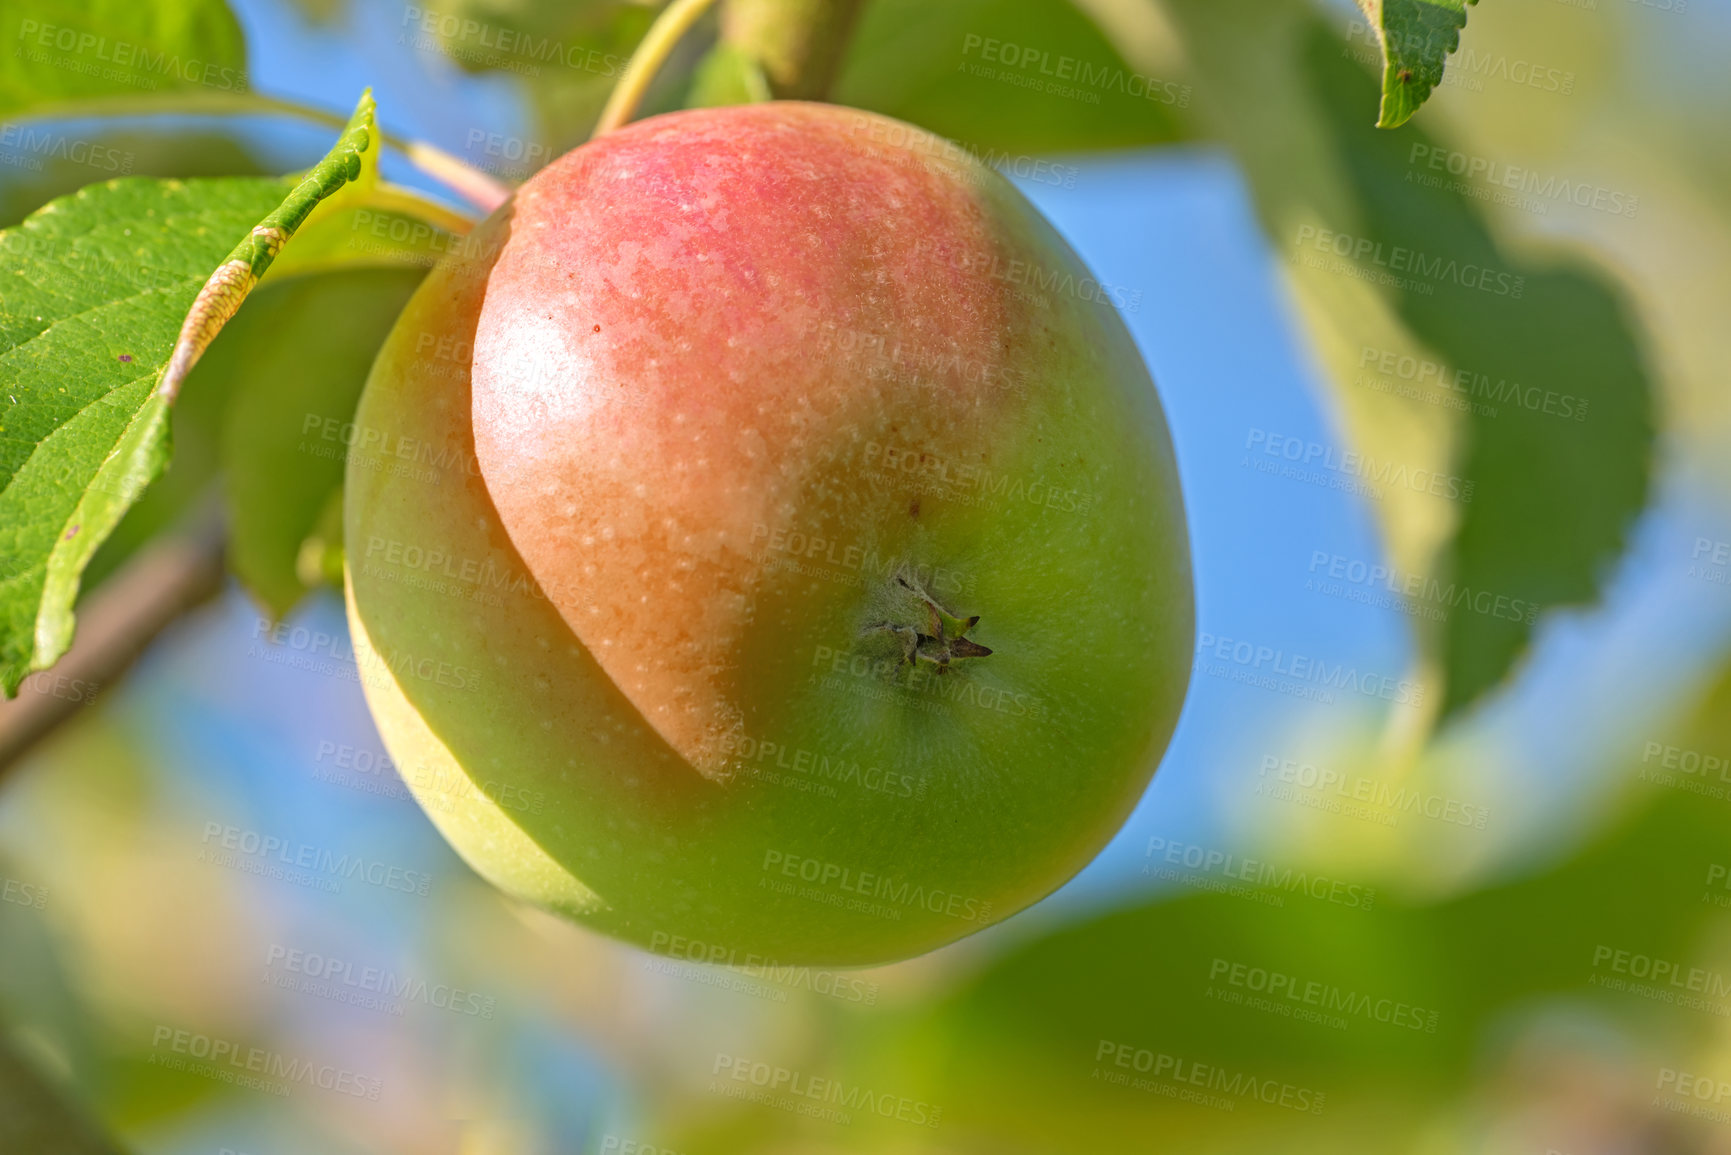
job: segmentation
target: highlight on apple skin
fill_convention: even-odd
[[[388,748],[433,823],[479,873],[507,892],[649,949],[722,963],[874,964],[916,956],[1000,921],[1052,892],[1098,854],[1139,800],[1170,737],[1188,684],[1194,610],[1186,529],[1172,447],[1153,383],[1108,291],[1009,182],[946,142],[900,122],[837,106],[782,102],[657,116],[596,139],[542,170],[427,277],[379,355],[361,401],[346,481],[347,604],[365,692]]]

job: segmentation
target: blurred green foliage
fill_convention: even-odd
[[[989,1155],[1114,1151],[1464,1154],[1723,1151],[1727,1126],[1678,1090],[1680,1073],[1730,1087],[1731,963],[1724,752],[1731,751],[1731,672],[1674,723],[1632,714],[1620,745],[1526,811],[1499,810],[1473,864],[1441,887],[1380,861],[1369,905],[1247,885],[1221,894],[1207,874],[1054,924],[1029,921],[931,958],[845,977],[873,993],[868,1004],[813,992],[815,981],[656,962],[504,904],[446,857],[438,878],[456,896],[430,916],[332,906],[329,920],[413,932],[418,963],[507,997],[497,1023],[344,1020],[343,1035],[403,1080],[387,1123],[394,1152],[535,1155],[542,1150],[622,1150],[620,1126],[574,1109],[601,1095],[643,1140],[683,1154],[857,1152]],[[1339,8],[1285,0],[873,0],[863,15],[834,96],[939,131],[993,161],[1176,144],[1225,152],[1242,173],[1351,451],[1471,488],[1470,501],[1392,484],[1376,507],[1389,559],[1401,575],[1554,611],[1596,600],[1655,492],[1660,432],[1724,449],[1710,422],[1677,417],[1722,412],[1722,363],[1708,325],[1677,322],[1681,303],[1713,299],[1719,261],[1726,135],[1697,106],[1649,101],[1638,124],[1584,98],[1540,106],[1444,84],[1416,120],[1394,132],[1371,127],[1380,95],[1385,123],[1411,112],[1398,72],[1366,58]],[[0,1151],[106,1151],[61,1088],[155,1151],[190,1150],[185,1121],[244,1116],[299,1138],[280,1150],[365,1151],[371,1132],[325,1102],[282,1106],[152,1063],[152,1024],[171,1019],[276,1046],[321,1004],[266,991],[246,969],[282,931],[275,900],[193,862],[201,824],[223,799],[154,796],[175,775],[143,715],[75,725],[8,794],[21,858],[0,875],[52,881],[51,911],[0,904]],[[412,267],[301,278],[261,289],[196,372],[175,415],[176,459],[91,565],[92,583],[218,480],[232,495],[235,569],[275,614],[289,610],[328,560],[338,463],[303,451],[307,417],[343,422],[384,326],[419,277]],[[437,52],[468,72],[512,78],[546,157],[581,142],[655,9],[639,3],[457,0],[401,51]],[[1604,230],[1566,228],[1450,171],[1455,158],[1520,157],[1564,155],[1670,198],[1614,259]],[[1411,626],[1449,738],[1516,680],[1540,617],[1462,611]],[[223,4],[33,3],[21,18],[106,35],[107,52],[121,39],[245,68],[238,25]],[[861,1116],[845,1127],[715,1092],[716,1058],[737,1055],[938,1108],[936,1128]],[[59,49],[0,62],[0,97],[8,114],[73,100],[148,102],[233,89],[71,69]],[[646,110],[758,98],[750,68],[715,51],[712,20],[671,61]],[[256,172],[234,135],[92,135],[152,176]],[[1520,16],[1609,61],[1639,19],[1694,18],[1658,5],[1560,5]],[[1322,816],[1320,847],[1272,850],[1265,830],[1211,848],[1340,882],[1333,852],[1367,838],[1348,817]],[[0,220],[106,174],[48,147],[41,170],[15,167],[0,184]],[[1417,69],[1427,87],[1465,8],[1388,3],[1382,19],[1437,19]],[[344,817],[395,803],[311,777],[288,785]],[[1412,751],[1396,740],[1365,755],[1380,780],[1402,782]],[[1244,1080],[1306,1093],[1314,1114],[1259,1101]],[[1663,768],[1654,748],[1720,759],[1719,775]],[[1179,1072],[1224,1075],[1211,1104],[1183,1100]],[[1475,12],[1467,43],[1507,27],[1494,4]],[[354,15],[340,1],[299,0],[329,25]],[[256,778],[282,771],[228,732]],[[1416,389],[1386,358],[1437,366]],[[1625,74],[1598,78],[1619,106]],[[286,683],[312,701],[320,683]]]
[[[230,561],[236,575],[274,618],[286,615],[309,589],[297,567],[304,542],[318,530],[321,515],[341,486],[344,464],[355,435],[351,420],[374,355],[423,274],[418,270],[379,269],[303,277],[260,289],[258,296],[221,334],[197,370],[212,387],[233,394],[219,442],[224,486],[231,513]]]

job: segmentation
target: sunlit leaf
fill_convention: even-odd
[[[16,0],[8,5],[0,30],[7,46],[0,56],[0,114],[11,115],[37,107],[95,98],[122,97],[136,100],[142,109],[153,99],[193,93],[243,94],[250,90],[245,43],[241,29],[224,0]]]
[[[1637,334],[1622,302],[1599,274],[1560,256],[1541,260],[1510,248],[1492,235],[1478,206],[1451,182],[1432,179],[1427,159],[1445,144],[1413,127],[1380,133],[1352,113],[1373,87],[1320,17],[1300,3],[1176,0],[1169,4],[1199,79],[1198,111],[1238,157],[1326,374],[1351,449],[1361,455],[1362,480],[1381,491],[1377,507],[1392,563],[1389,591],[1410,601],[1424,663],[1443,682],[1437,700],[1446,719],[1507,677],[1544,610],[1592,602],[1647,497],[1654,432],[1653,393]]]
[[[1173,74],[1139,68],[1127,62],[1100,29],[1067,0],[873,0],[861,16],[833,96],[836,101],[906,120],[978,150],[1016,154],[1126,147],[1170,141],[1180,136],[1180,113],[1192,101],[1190,85]]]
[[[371,142],[372,107],[369,95],[332,153],[301,180],[241,178],[181,182],[126,178],[91,187],[47,205],[0,239],[0,457],[0,686],[9,696],[30,671],[52,664],[72,642],[74,600],[90,557],[168,459],[169,408],[186,373],[317,203],[362,171],[361,156]]]

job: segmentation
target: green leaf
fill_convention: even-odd
[[[1702,864],[1722,861],[1723,821],[1680,790],[1560,861],[1530,874],[1432,904],[1377,895],[1366,907],[1360,885],[1282,861],[1271,886],[1232,881],[1231,893],[1163,897],[1063,927],[1003,953],[943,1002],[906,1014],[902,1030],[859,1047],[831,1046],[856,1058],[841,1079],[861,1086],[908,1085],[944,1108],[943,1127],[957,1150],[1004,1150],[993,1138],[1017,1138],[1017,1150],[1138,1150],[1136,1135],[1181,1134],[1186,1155],[1252,1151],[1385,1152],[1485,1150],[1480,1144],[1435,1145],[1437,1121],[1500,1088],[1495,1060],[1542,1008],[1569,1007],[1573,1022],[1624,1026],[1632,1052],[1655,1046],[1677,1068],[1710,1063],[1721,996],[1671,1000],[1664,986],[1616,979],[1605,950],[1679,962],[1681,974],[1722,974],[1726,915],[1702,894]],[[1119,1045],[1167,1057],[1160,1070],[1122,1068],[1149,1088],[1109,1083]],[[1242,1089],[1251,1079],[1322,1094],[1324,1107],[1313,1115],[1296,1109],[1297,1093],[1262,1100]],[[1175,1093],[1193,1068],[1221,1076],[1207,1085],[1232,1108],[1192,1105]],[[1276,865],[1254,850],[1224,868],[1255,873]],[[1202,887],[1227,883],[1217,868],[1185,872]],[[771,1135],[782,1112],[761,1113]],[[701,1150],[689,1133],[672,1138]]]
[[[1178,113],[1191,102],[1190,86],[1173,73],[1132,66],[1092,22],[1066,0],[872,0],[861,14],[832,97],[838,102],[900,118],[987,153],[1035,154],[1137,146],[1176,140],[1182,135]]]
[[[218,440],[229,395],[228,382],[207,380],[202,361],[171,411],[170,435],[174,453],[165,471],[139,496],[89,562],[80,581],[80,600],[119,569],[132,554],[158,534],[182,523],[194,507],[212,492],[218,461]],[[214,176],[259,175],[264,171],[227,136],[217,133],[155,133],[103,137],[136,156],[138,175]],[[27,199],[19,196],[17,220],[52,197],[75,191],[82,181],[71,181]],[[304,227],[291,251],[298,248],[305,233]]]
[[[0,56],[0,115],[12,115],[38,106],[110,96],[136,97],[144,104],[154,97],[192,93],[243,93],[250,91],[243,31],[223,0],[21,0],[11,4],[0,26],[7,48]]]
[[[333,152],[299,181],[240,178],[184,182],[121,178],[51,203],[16,228],[0,232],[0,493],[0,689],[10,696],[30,671],[51,665],[71,643],[75,599],[83,570],[97,548],[168,459],[168,410],[188,371],[316,204],[362,172],[361,158],[371,142],[372,100],[367,94]]]
[[[1138,1134],[1183,1134],[1186,1155],[1254,1151],[1482,1151],[1487,1098],[1539,1085],[1531,1032],[1569,1021],[1641,1058],[1631,1088],[1650,1087],[1660,1054],[1673,1069],[1709,1067],[1721,1050],[1730,901],[1712,866],[1723,862],[1726,813],[1708,759],[1731,746],[1731,666],[1726,666],[1623,756],[1621,803],[1597,831],[1545,841],[1507,872],[1455,893],[1404,893],[1397,879],[1340,874],[1300,848],[1150,841],[1142,872],[1184,883],[1188,892],[1151,897],[1052,929],[1006,949],[945,996],[861,1026],[829,1050],[850,1056],[843,1080],[872,1088],[898,1080],[944,1108],[943,1128],[957,1150],[999,1150],[1014,1135],[1018,1150],[1135,1150]],[[1260,1105],[1244,1094],[1230,1111],[1189,1105],[1170,1093],[1179,1083],[1174,1067],[1142,1072],[1154,1092],[1097,1079],[1102,1042],[1143,1048],[1224,1074],[1210,1087],[1228,1096],[1244,1075],[1324,1092],[1327,1106],[1314,1116]],[[709,1133],[691,1126],[664,1139],[693,1150],[732,1121],[718,1117]],[[1457,1112],[1478,1126],[1458,1143],[1439,1143],[1439,1125]],[[763,1111],[756,1148],[772,1149],[784,1112]],[[1303,1141],[1274,1142],[1267,1125],[1303,1128]],[[1569,1049],[1558,1057],[1570,1065],[1594,1056]],[[1551,1115],[1551,1138],[1573,1117]],[[1514,1072],[1497,1059],[1525,1059]]]
[[[402,190],[366,182],[371,166],[363,166],[362,176],[322,203],[269,270],[259,292],[298,273],[367,268],[423,270],[460,242],[456,233],[424,218],[449,219],[447,212]],[[221,335],[192,374],[172,412],[173,461],[132,506],[87,566],[80,586],[85,593],[100,583],[145,541],[183,518],[190,505],[208,492],[218,465],[218,447],[229,398],[245,374],[211,364],[214,356],[228,340]],[[206,169],[199,176],[245,172],[252,164],[224,135],[198,134],[186,141],[179,135],[108,138],[158,172]],[[249,317],[258,302],[248,304],[224,330],[225,335]],[[174,156],[159,155],[162,146],[174,146]],[[27,204],[39,205],[47,196],[38,196]]]
[[[84,127],[28,121],[0,126],[0,159],[9,169],[0,185],[0,228],[13,226],[51,199],[70,194],[95,181],[123,176],[198,177],[277,175],[262,167],[236,134],[177,126],[130,126],[89,131]]]
[[[521,90],[534,121],[528,140],[474,131],[466,141],[463,160],[504,180],[517,181],[586,139],[609,94],[661,6],[634,0],[565,0],[559,3],[525,3],[520,0],[446,0],[437,5],[407,7],[400,25],[396,44],[421,55],[447,58],[468,73],[496,73],[513,81]],[[681,83],[671,91],[675,102],[685,94]],[[662,110],[652,105],[644,113]]]
[[[1381,44],[1384,59],[1378,127],[1391,128],[1406,123],[1442,80],[1446,58],[1458,48],[1460,30],[1466,25],[1466,7],[1478,0],[1357,0]]]
[[[1310,47],[1311,75],[1362,205],[1366,231],[1392,245],[1439,255],[1520,283],[1519,296],[1463,289],[1426,295],[1409,283],[1391,294],[1400,315],[1414,336],[1460,374],[1454,396],[1474,399],[1455,472],[1475,487],[1438,567],[1463,600],[1451,607],[1440,646],[1445,665],[1444,719],[1453,716],[1502,680],[1528,644],[1537,611],[1593,603],[1650,495],[1657,423],[1655,388],[1636,324],[1620,292],[1584,263],[1523,257],[1493,239],[1478,209],[1457,192],[1416,181],[1411,157],[1447,151],[1441,143],[1410,126],[1396,135],[1377,131],[1350,114],[1366,86],[1319,29]]]
[[[686,100],[687,108],[714,107],[764,102],[772,99],[769,83],[759,62],[748,53],[723,41],[717,44],[704,58],[697,70]]]
[[[331,532],[320,520],[341,484],[345,459],[355,434],[351,419],[374,356],[421,277],[417,270],[366,270],[302,278],[262,290],[212,347],[198,372],[236,381],[237,390],[227,415],[221,451],[230,511],[230,561],[237,576],[274,617],[285,616],[323,573],[300,574],[299,559],[307,539]]]
[[[1373,86],[1320,17],[1296,0],[1170,0],[1195,71],[1201,117],[1230,145],[1241,164],[1325,371],[1350,447],[1364,455],[1398,588],[1417,612],[1410,615],[1441,718],[1455,715],[1505,678],[1529,640],[1536,617],[1549,608],[1591,602],[1648,496],[1654,437],[1653,389],[1633,324],[1620,298],[1594,270],[1556,258],[1536,259],[1498,242],[1477,205],[1452,182],[1431,179],[1427,159],[1448,148],[1411,125],[1393,133],[1378,131],[1356,115]]]

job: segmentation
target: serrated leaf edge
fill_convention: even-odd
[[[1465,28],[1467,18],[1466,9],[1477,4],[1477,0],[1464,0],[1459,13],[1459,21],[1451,30],[1451,40],[1444,49],[1438,65],[1438,79],[1434,81],[1419,78],[1423,84],[1422,90],[1404,88],[1412,78],[1399,74],[1394,56],[1390,53],[1385,14],[1385,0],[1357,0],[1377,38],[1383,61],[1377,128],[1396,128],[1407,122],[1425,102],[1434,90],[1447,66],[1447,59],[1458,50],[1461,31]]]

